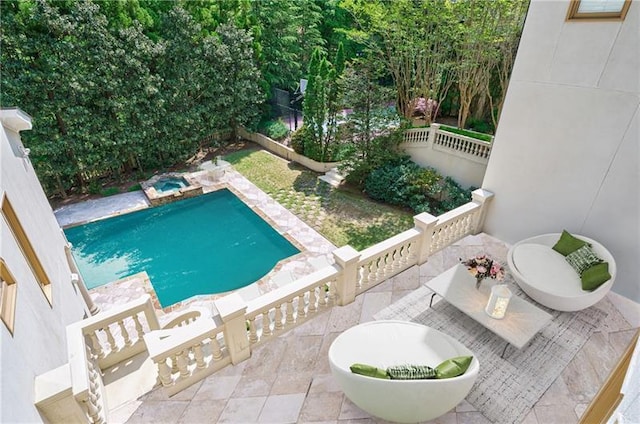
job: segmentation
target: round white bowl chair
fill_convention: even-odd
[[[388,421],[404,423],[413,423],[431,420],[448,412],[464,399],[471,389],[478,375],[479,369],[479,362],[473,353],[458,341],[439,331],[416,323],[389,320],[369,322],[350,328],[338,336],[331,345],[328,355],[332,373],[347,397],[357,406],[371,415]],[[474,356],[471,364],[463,375],[447,379],[398,380],[375,378],[352,373],[349,367],[355,363],[362,363],[385,369],[394,365],[426,365],[434,367],[446,360],[458,356]]]
[[[508,251],[507,260],[510,270],[516,281],[526,294],[540,304],[558,311],[577,311],[590,307],[605,297],[610,290],[615,280],[616,274],[616,263],[609,251],[597,241],[584,236],[574,234],[573,236],[589,243],[597,256],[608,263],[608,270],[611,278],[593,291],[586,291],[582,289],[580,277],[566,260],[564,256],[552,249],[560,237],[560,233],[551,233],[528,238],[513,245]]]

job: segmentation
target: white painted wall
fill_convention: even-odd
[[[66,336],[65,329],[68,324],[82,319],[85,313],[83,301],[70,282],[71,272],[67,264],[64,249],[66,242],[29,160],[22,157],[19,150],[21,145],[19,133],[4,126],[16,122],[12,117],[15,112],[0,109],[0,119],[4,123],[0,128],[0,200],[5,193],[9,198],[51,282],[53,301],[50,305],[37,282],[5,220],[0,217],[0,254],[9,268],[17,283],[17,304],[13,337],[4,325],[0,322],[0,422],[37,422],[42,420],[34,405],[34,380],[36,376],[67,362]],[[30,120],[21,122],[30,129]]]
[[[624,21],[564,21],[570,1],[532,0],[483,185],[496,195],[489,208],[484,231],[511,243],[536,234],[566,230],[600,240],[616,258],[619,274],[612,290],[636,302],[640,302],[640,279],[636,268],[640,254],[639,162],[640,106],[640,1],[633,1]]]

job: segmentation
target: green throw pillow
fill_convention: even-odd
[[[588,291],[592,291],[596,289],[601,285],[612,278],[608,270],[608,262],[602,262],[594,265],[584,270],[581,276],[582,289]]]
[[[588,244],[587,242],[582,240],[575,237],[565,230],[562,231],[559,241],[551,248],[564,256],[566,256],[575,251],[581,247]]]
[[[386,370],[378,368],[374,366],[369,365],[365,364],[355,363],[349,367],[352,373],[358,374],[370,377],[384,379],[389,379]]]
[[[471,356],[461,356],[446,360],[438,365],[435,369],[436,371],[436,378],[440,379],[451,378],[459,376],[465,373],[472,361],[473,357]]]
[[[436,373],[435,369],[425,365],[398,365],[394,366],[387,367],[387,373],[391,379],[398,380],[404,380],[427,379],[436,378]]]
[[[572,266],[579,275],[582,275],[583,271],[603,261],[593,252],[590,246],[586,245],[576,250],[565,257],[566,261]]]

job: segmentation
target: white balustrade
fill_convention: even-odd
[[[417,263],[419,250],[418,249],[421,235],[420,231],[414,228],[406,231],[381,242],[364,250],[360,254],[360,259],[358,264],[360,277],[356,283],[356,293],[359,294],[384,281],[396,275]]]
[[[442,129],[437,126],[435,131],[434,145],[443,147],[451,150],[456,151],[480,158],[484,159],[488,159],[491,151],[491,143],[489,142],[458,134],[452,133]]]
[[[331,286],[335,286],[338,270],[333,266],[328,266],[293,282],[261,296],[247,303],[246,319],[249,324],[249,340],[253,346],[289,330],[328,308],[332,304],[335,296]]]
[[[124,360],[132,357],[145,350],[143,336],[145,332],[160,329],[150,296],[146,295],[138,299],[123,305],[100,313],[82,321],[82,333],[90,338],[91,342],[92,353],[98,357],[100,369],[105,369]],[[140,321],[142,316],[144,320]]]
[[[73,396],[86,414],[87,421],[91,423],[101,423],[108,422],[108,414],[102,378],[102,370],[110,366],[128,359],[145,350],[143,331],[158,329],[159,325],[150,297],[146,295],[139,299],[97,314],[84,320],[67,326],[67,344]],[[139,313],[145,317],[146,330],[140,320]]]
[[[144,338],[150,357],[158,367],[158,376],[168,395],[170,396],[199,381],[207,376],[231,363],[231,359],[227,351],[221,349],[220,342],[224,329],[224,325],[217,325],[212,317],[204,316],[191,321],[188,324],[145,333]]]
[[[440,124],[433,124],[428,128],[415,128],[406,130],[403,136],[403,143],[410,145],[422,143],[426,145],[429,144],[443,148],[473,156],[479,158],[488,159],[491,151],[491,142],[484,141],[467,136],[450,132],[442,129]]]
[[[427,143],[429,138],[430,128],[412,128],[414,129],[409,129],[405,131],[403,141],[405,143]]]

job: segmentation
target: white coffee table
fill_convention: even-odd
[[[505,317],[501,319],[494,319],[488,316],[484,310],[489,298],[491,286],[496,284],[495,280],[488,279],[483,282],[479,289],[476,289],[476,281],[464,265],[458,264],[434,278],[426,283],[427,287],[434,291],[433,298],[436,294],[479,323],[499,336],[508,343],[502,353],[503,357],[509,343],[519,349],[523,347],[543,328],[550,322],[553,316],[519,297],[513,296],[509,303]]]

